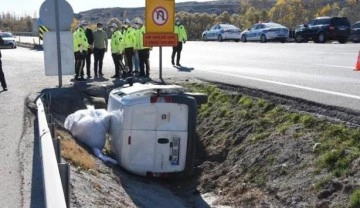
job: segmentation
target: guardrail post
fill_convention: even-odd
[[[70,165],[67,163],[61,163],[59,164],[58,164],[61,180],[63,189],[66,202],[67,207],[70,208]]]
[[[53,138],[54,150],[55,150],[56,158],[58,163],[61,163],[61,146],[60,139],[56,138]]]

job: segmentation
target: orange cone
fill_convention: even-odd
[[[356,65],[354,71],[360,71],[360,50],[359,52]]]

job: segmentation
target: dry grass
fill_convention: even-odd
[[[93,156],[86,151],[85,149],[78,145],[71,135],[70,136],[67,132],[60,130],[56,130],[56,135],[60,138],[61,144],[61,153],[62,157],[72,164],[85,170],[95,169],[95,162]]]

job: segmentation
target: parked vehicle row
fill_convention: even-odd
[[[287,42],[291,38],[298,43],[313,41],[316,43],[324,43],[328,41],[337,41],[340,43],[345,43],[349,41],[356,43],[360,43],[360,21],[351,26],[349,20],[345,17],[318,17],[305,24],[299,25],[293,31],[286,27],[280,24],[271,22],[267,23],[258,23],[243,31],[231,24],[217,24],[202,33],[202,38],[204,41],[213,40],[221,41],[228,40],[233,40],[237,42],[240,40],[243,42],[254,41],[258,41],[264,43],[270,41]]]

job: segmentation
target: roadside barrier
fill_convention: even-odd
[[[44,194],[45,206],[49,208],[63,208],[70,207],[70,193],[69,178],[70,168],[69,164],[61,163],[60,147],[60,143],[59,139],[53,139],[55,136],[55,131],[54,133],[55,126],[52,122],[52,115],[48,112],[50,107],[45,107],[42,101],[43,95],[36,100],[40,143],[40,149],[42,165],[43,177]],[[50,127],[52,131],[50,131],[48,124],[48,120],[50,120]]]

